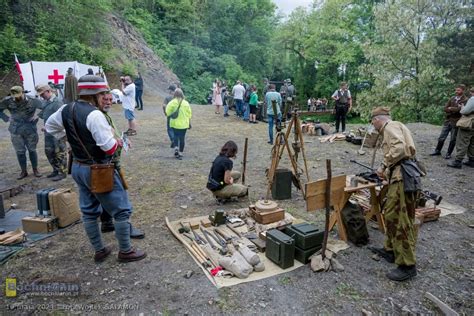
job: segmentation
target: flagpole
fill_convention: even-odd
[[[32,76],[33,82],[33,86],[36,87],[36,85],[34,73],[32,61],[30,61]]]
[[[16,53],[14,53],[15,62],[15,66],[20,77],[20,79],[23,85],[24,80],[21,69],[19,61],[17,57]]]

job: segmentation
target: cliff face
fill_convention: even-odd
[[[146,43],[142,36],[139,33],[131,24],[119,17],[114,15],[109,15],[107,18],[114,44],[114,48],[121,52],[120,56],[114,62],[117,69],[121,69],[120,65],[129,62],[137,65],[140,71],[144,80],[144,93],[151,96],[162,98],[166,97],[168,86],[172,83],[178,83],[179,79],[152,50]]]

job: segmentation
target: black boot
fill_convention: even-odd
[[[447,152],[445,158],[446,159],[451,159],[451,155],[454,150],[456,144],[455,141],[450,141]]]
[[[395,269],[391,271],[386,274],[387,278],[394,281],[404,281],[409,279],[417,275],[416,265],[408,266],[401,265]]]
[[[449,167],[450,167],[458,169],[462,169],[462,161],[460,160],[454,160],[450,162],[446,165]]]
[[[369,250],[383,258],[388,262],[390,263],[394,263],[395,261],[394,251],[388,251],[385,249],[384,248],[368,247]]]
[[[102,221],[101,226],[101,232],[104,233],[111,232],[115,230],[115,227],[112,219],[106,221]]]
[[[22,170],[20,174],[17,178],[17,180],[20,180],[28,176],[28,174],[26,170]]]
[[[467,160],[469,161],[465,161],[464,160],[463,165],[465,165],[469,167],[474,167],[474,160]]]
[[[438,141],[438,143],[435,149],[430,155],[431,156],[436,156],[441,155],[441,151],[444,144],[444,141]]]

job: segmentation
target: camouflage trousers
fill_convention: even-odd
[[[387,199],[384,206],[384,217],[387,231],[384,246],[386,250],[393,250],[395,257],[395,263],[398,265],[415,265],[416,261],[415,256],[416,237],[414,228],[415,212],[415,193],[405,193],[404,188],[403,181],[398,181],[389,185],[387,195]]]
[[[67,151],[66,138],[57,139],[52,135],[46,132],[45,133],[45,154],[49,162],[53,168],[53,170],[62,173],[66,173],[67,165]]]
[[[27,165],[26,151],[28,151],[31,163],[33,168],[36,169],[38,165],[38,160],[37,155],[36,148],[38,141],[38,134],[36,130],[36,125],[30,124],[25,124],[17,127],[16,126],[15,133],[11,133],[11,141],[16,152],[17,158],[22,171],[26,171]]]

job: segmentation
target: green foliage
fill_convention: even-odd
[[[0,40],[2,44],[0,48],[0,72],[10,71],[14,66],[13,54],[17,52],[20,62],[24,62],[33,59],[44,61],[69,60],[77,60],[83,63],[91,63],[103,65],[107,69],[106,62],[112,60],[115,53],[111,48],[111,39],[104,20],[104,15],[112,9],[112,1],[106,0],[63,1],[58,0],[38,1],[19,0],[13,2],[2,0],[0,4],[1,9],[0,28]]]
[[[0,35],[0,43],[2,43],[0,46],[0,69],[10,68],[14,63],[14,58],[13,54],[15,53],[19,56],[23,56],[27,54],[28,46],[26,41],[23,35],[17,31],[14,25],[9,22],[3,29]]]

